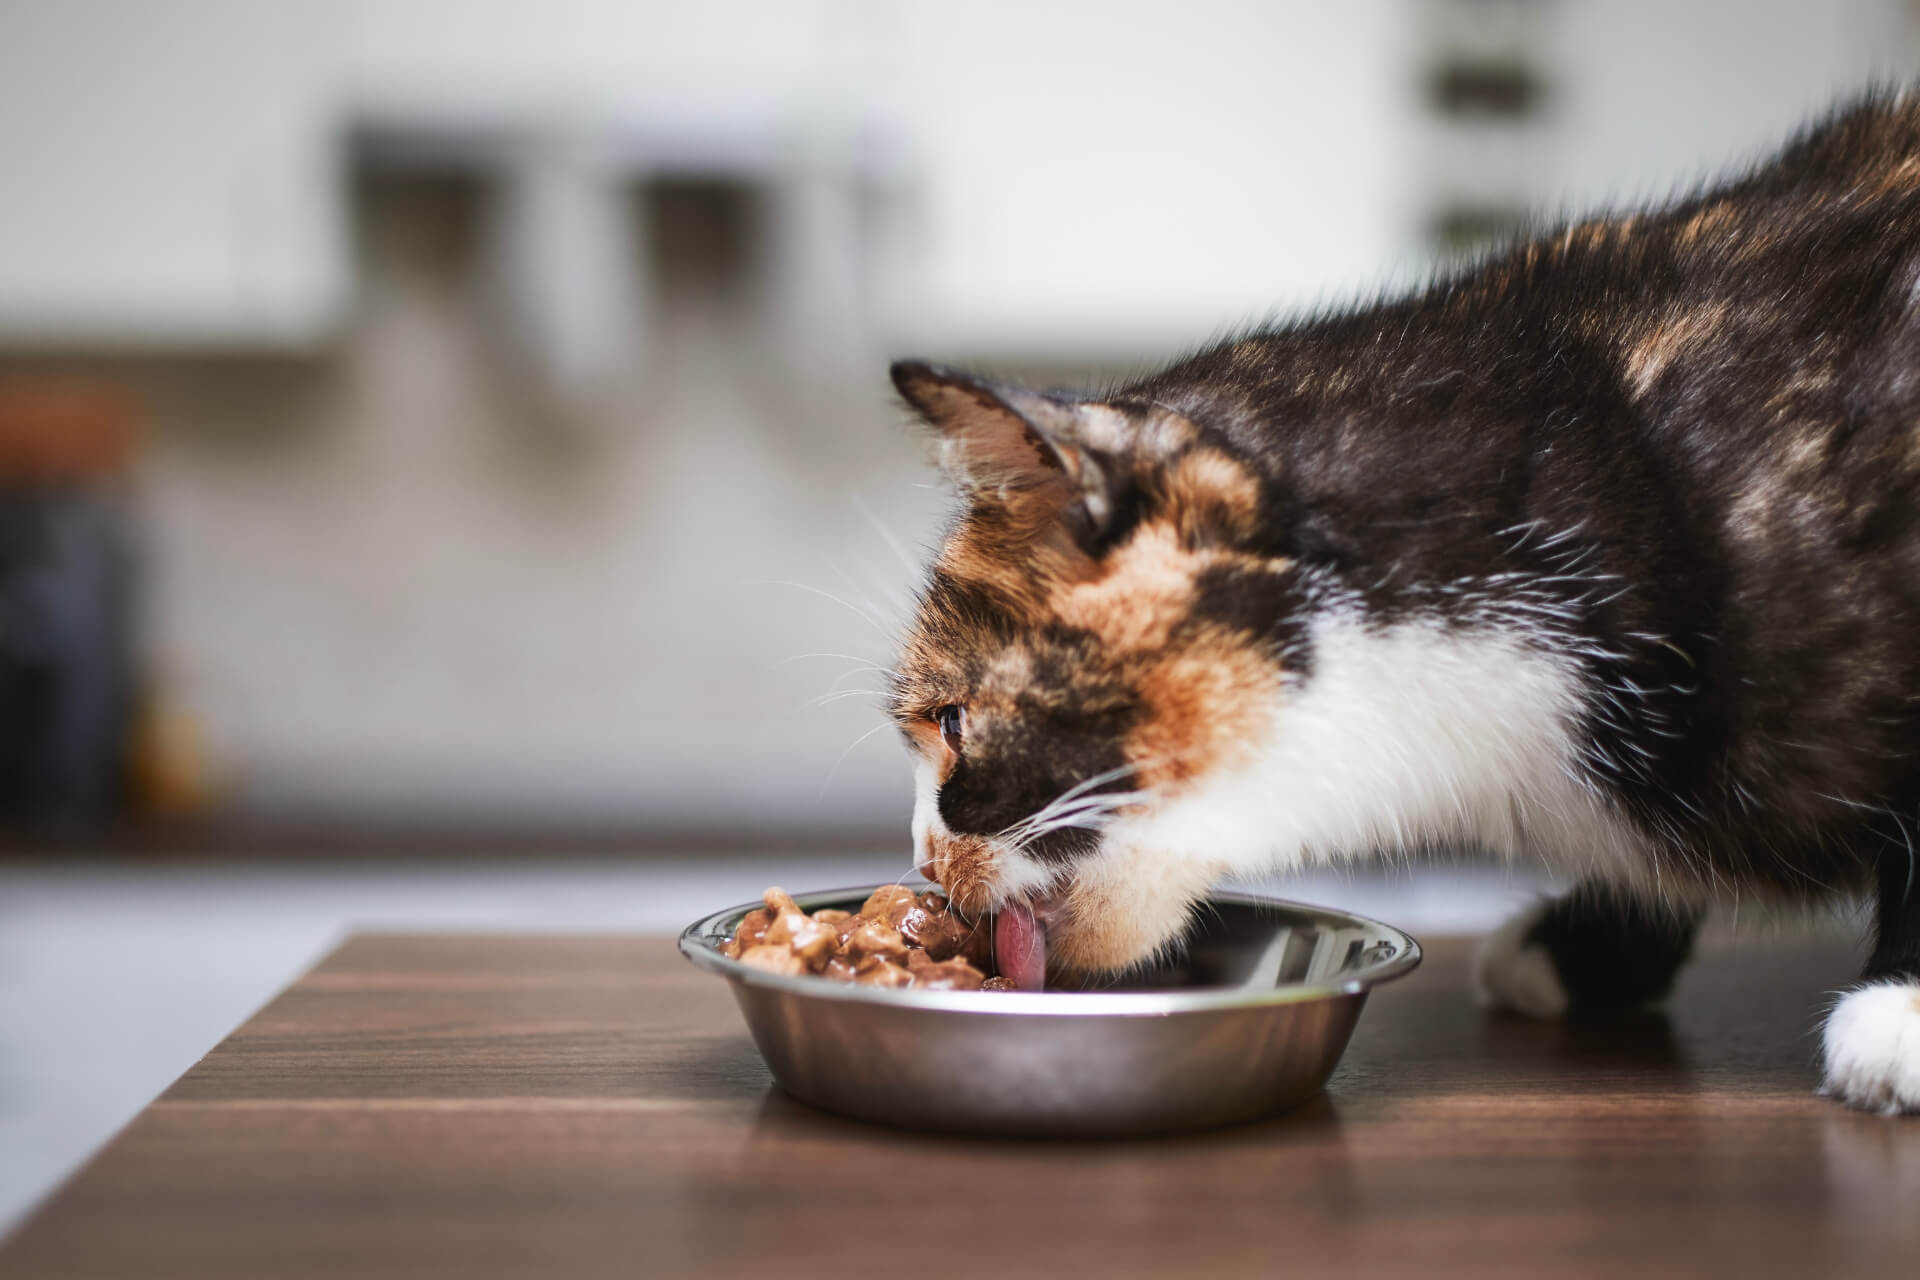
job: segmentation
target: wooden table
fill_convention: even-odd
[[[1420,973],[1377,994],[1327,1095],[1301,1111],[1257,1126],[1175,1139],[1102,1143],[1015,1143],[895,1134],[818,1113],[775,1093],[724,988],[650,937],[355,936],[227,1039],[138,1117],[0,1251],[0,1276],[247,1276],[898,1275],[1331,1274],[1361,1276],[1920,1275],[1920,1123],[1854,1114],[1814,1098],[1812,1014],[1853,965],[1842,946],[1788,942],[1711,950],[1688,975],[1670,1013],[1605,1028],[1543,1025],[1481,1014],[1465,994],[1465,943],[1435,939]]]

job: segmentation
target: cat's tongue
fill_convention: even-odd
[[[997,913],[994,919],[993,935],[995,959],[999,975],[1009,980],[1019,990],[1038,991],[1044,988],[1046,964],[1046,928],[1034,915],[1031,907],[1023,903],[1010,903]]]

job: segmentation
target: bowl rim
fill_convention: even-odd
[[[1216,890],[1206,895],[1205,902],[1281,909],[1338,927],[1368,929],[1397,946],[1392,957],[1363,966],[1334,983],[1288,984],[1258,990],[1242,987],[1214,987],[1153,991],[992,992],[886,989],[833,981],[816,976],[786,976],[761,970],[722,955],[719,948],[743,916],[765,904],[757,900],[712,913],[688,925],[678,937],[678,948],[695,966],[735,983],[808,998],[952,1012],[1084,1017],[1095,1016],[1164,1016],[1185,1013],[1295,1004],[1361,995],[1377,985],[1405,976],[1420,964],[1424,955],[1418,940],[1396,927],[1344,910],[1244,891]],[[810,912],[854,896],[863,897],[886,885],[874,884],[793,895],[798,906]]]

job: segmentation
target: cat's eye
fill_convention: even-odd
[[[965,710],[958,705],[948,704],[935,710],[931,717],[937,726],[947,747],[957,755],[961,748],[965,723]]]

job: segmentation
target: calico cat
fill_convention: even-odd
[[[1177,942],[1200,897],[1222,877],[1456,845],[1543,859],[1581,887],[1514,920],[1483,945],[1475,976],[1487,999],[1537,1015],[1638,1005],[1665,994],[1711,901],[1870,894],[1877,905],[1871,958],[1824,1025],[1825,1090],[1852,1105],[1895,1113],[1920,1109],[1920,412],[1920,103],[1882,95],[1833,117],[1751,173],[1667,208],[1564,225],[1401,299],[1246,334],[1102,396],[1045,394],[914,361],[892,367],[897,390],[928,424],[965,505],[938,555],[903,646],[890,703],[917,762],[916,848],[926,870],[969,913],[990,910],[1057,975],[1119,970]]]

